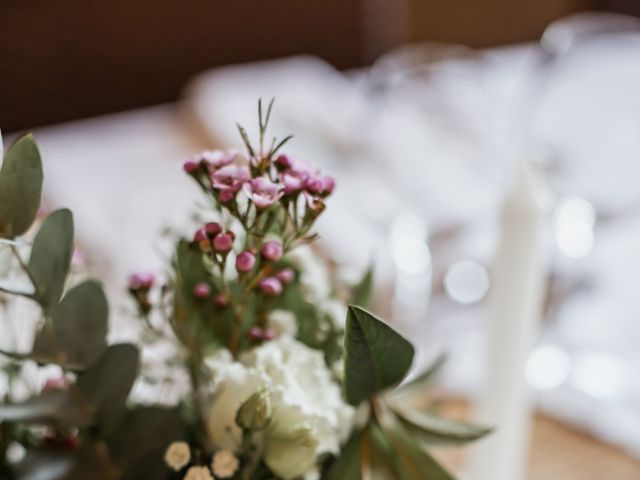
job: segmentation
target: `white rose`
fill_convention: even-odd
[[[221,355],[216,359],[207,362],[213,370],[216,381],[212,407],[209,413],[207,422],[209,434],[216,446],[233,451],[238,451],[242,441],[242,432],[235,422],[236,413],[240,406],[255,392],[266,383],[263,375],[254,369],[250,369],[238,362],[234,362],[225,350],[226,355]]]
[[[318,443],[312,428],[302,425],[287,428],[282,426],[272,429],[266,434],[264,454],[264,461],[277,476],[285,480],[290,480],[301,476],[314,467],[316,460],[316,450]]]
[[[295,337],[297,333],[297,321],[293,312],[286,310],[273,310],[268,314],[267,321],[267,325],[268,329],[274,332],[278,336],[284,336]]]
[[[177,471],[181,469],[189,463],[191,458],[189,445],[185,442],[174,442],[170,444],[165,453],[164,459],[166,464],[174,470]]]

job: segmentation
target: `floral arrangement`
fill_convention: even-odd
[[[133,274],[128,286],[144,331],[140,345],[107,343],[108,307],[102,287],[96,280],[69,280],[73,241],[73,217],[68,210],[53,211],[41,224],[31,243],[23,239],[37,216],[42,186],[42,168],[37,145],[31,136],[22,137],[6,151],[0,175],[0,248],[19,274],[0,277],[0,300],[16,297],[37,306],[38,322],[30,352],[2,349],[8,388],[0,389],[0,478],[119,479],[164,478],[193,480],[326,479],[448,479],[453,478],[425,449],[434,446],[458,445],[484,436],[488,429],[440,418],[429,411],[410,409],[400,397],[424,387],[441,364],[440,360],[412,381],[402,384],[411,366],[415,350],[408,340],[367,310],[372,284],[371,270],[355,285],[343,280],[336,268],[308,245],[316,238],[312,229],[336,186],[333,179],[280,151],[290,138],[267,140],[267,129],[273,101],[264,112],[259,102],[259,141],[254,147],[243,127],[238,127],[247,151],[206,151],[184,162],[184,169],[207,198],[207,211],[191,238],[177,240],[171,270],[164,282],[149,274]],[[150,388],[163,382],[140,353],[159,345],[171,346],[164,362],[188,380],[169,403],[157,390],[154,401],[140,401],[132,391],[133,384]],[[54,375],[29,394],[18,396],[11,387],[27,365],[54,369]]]

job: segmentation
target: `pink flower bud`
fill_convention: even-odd
[[[223,294],[219,294],[214,297],[213,302],[215,306],[220,307],[225,307],[228,305],[229,301],[227,297]]]
[[[245,251],[241,253],[236,257],[236,269],[240,272],[248,272],[252,270],[255,264],[256,260],[255,255],[249,251]]]
[[[198,299],[203,299],[207,298],[210,294],[211,292],[211,288],[207,283],[201,282],[197,284],[196,284],[193,290],[193,295]]]
[[[264,294],[271,296],[276,296],[282,293],[283,288],[281,282],[276,277],[270,276],[271,277],[266,277],[259,282],[259,287]]]
[[[276,337],[276,333],[272,330],[264,330],[262,336],[262,340],[267,341],[273,340]]]
[[[212,169],[217,169],[223,167],[232,163],[236,155],[236,153],[232,151],[214,150],[216,151],[205,151],[201,152],[198,156],[201,160],[206,162]]]
[[[135,273],[130,277],[129,282],[129,289],[134,290],[149,290],[153,285],[155,281],[154,275],[150,273]]]
[[[186,173],[191,174],[195,173],[199,168],[200,167],[200,163],[194,160],[187,160],[183,165],[183,169]]]
[[[331,194],[334,190],[336,185],[335,179],[329,176],[325,176],[322,180],[323,186],[323,192],[326,196],[327,195]]]
[[[273,241],[268,241],[264,243],[261,249],[261,254],[266,260],[273,261],[278,261],[283,255],[283,248],[280,242],[271,240]]]
[[[274,162],[277,167],[284,169],[290,168],[292,165],[292,163],[290,159],[287,155],[283,154],[281,154],[276,158]]]
[[[284,193],[289,194],[297,192],[301,190],[304,186],[304,176],[296,172],[292,171],[285,171],[281,176],[281,181],[284,186]]]
[[[69,386],[69,382],[67,380],[64,376],[59,376],[61,377],[51,378],[47,379],[44,384],[42,390],[44,392],[63,390]]]
[[[311,193],[318,194],[323,192],[324,186],[322,178],[315,175],[311,175],[306,178],[304,183],[305,189]]]
[[[214,239],[213,244],[216,251],[222,253],[227,252],[231,250],[233,246],[234,236],[229,232],[217,235]]]
[[[222,203],[227,203],[234,199],[236,192],[235,192],[231,190],[221,190],[218,196],[219,201]]]
[[[263,329],[257,326],[254,326],[247,332],[247,336],[252,339],[255,340],[262,340],[264,334]]]
[[[194,237],[194,242],[199,243],[203,241],[208,241],[208,237],[207,232],[205,228],[200,228],[195,232]]]
[[[276,273],[276,277],[282,282],[280,283],[286,284],[290,283],[295,277],[295,271],[291,268],[285,268]]]
[[[217,235],[222,232],[222,228],[220,224],[216,222],[211,222],[206,224],[204,228],[207,236],[211,238],[216,236]]]

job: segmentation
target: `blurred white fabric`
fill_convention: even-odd
[[[437,45],[422,46],[389,55],[367,72],[340,73],[314,58],[297,58],[222,68],[203,74],[190,85],[183,103],[38,129],[35,133],[45,157],[47,198],[53,206],[68,206],[75,211],[79,240],[100,264],[114,306],[123,304],[126,277],[133,269],[161,270],[165,264],[159,233],[164,224],[184,226],[198,193],[178,168],[182,160],[202,147],[241,146],[234,122],[244,124],[252,135],[255,131],[256,99],[277,97],[272,123],[275,135],[295,133],[290,150],[337,177],[340,185],[319,228],[325,245],[339,260],[362,268],[374,257],[382,292],[392,283],[395,271],[389,247],[389,227],[398,216],[409,213],[425,220],[430,232],[434,294],[427,317],[412,332],[422,348],[418,362],[423,364],[442,347],[452,352],[446,378],[450,388],[473,393],[482,378],[482,304],[460,305],[444,294],[442,280],[449,266],[459,260],[473,260],[487,267],[495,247],[497,206],[511,181],[516,163],[524,156],[544,159],[550,184],[559,199],[578,196],[594,205],[597,219],[593,247],[578,259],[565,256],[549,234],[553,285],[566,292],[552,302],[540,347],[554,346],[532,357],[531,373],[542,409],[577,424],[640,456],[640,384],[635,373],[639,370],[640,304],[635,290],[640,281],[640,190],[636,182],[640,175],[640,35],[622,32],[590,38],[549,63],[538,45],[526,45],[483,52]],[[550,382],[556,363],[544,363],[550,351],[567,357],[566,375]],[[422,67],[424,51],[451,58]],[[112,337],[128,336],[126,321],[119,319]]]

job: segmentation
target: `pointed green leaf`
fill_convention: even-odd
[[[97,360],[107,347],[106,339],[108,323],[108,306],[106,297],[100,283],[90,280],[82,283],[73,288],[65,295],[61,302],[51,310],[51,325],[45,324],[36,336],[30,358],[41,363],[55,363],[67,368],[81,370],[87,368]]]
[[[36,299],[44,304],[49,306],[54,305],[58,302],[62,294],[67,276],[69,271],[73,247],[74,226],[71,212],[65,208],[51,213],[43,223],[35,238],[28,267],[36,285]]]
[[[390,444],[383,430],[376,421],[372,421],[369,425],[367,429],[370,452],[367,459],[369,466],[372,480],[412,480],[404,470],[398,461],[396,453],[392,449]]]
[[[4,157],[4,161],[0,170],[0,237],[10,238],[25,233],[35,220],[41,199],[43,176],[43,171],[40,156],[36,142],[31,135],[26,135],[17,140],[9,149]]]
[[[139,363],[139,353],[137,348],[130,344],[118,344],[110,346],[90,369],[78,376],[77,383],[78,388],[91,405],[95,408],[95,417],[103,433],[107,434],[118,424],[124,413],[126,401],[138,373]]]
[[[475,425],[465,422],[441,418],[429,412],[409,410],[408,408],[401,408],[397,407],[392,407],[399,420],[414,437],[426,445],[433,446],[455,446],[471,442],[481,438],[490,433],[492,429]]]
[[[361,430],[355,430],[352,434],[350,439],[340,453],[340,455],[332,465],[326,477],[326,480],[335,480],[358,479],[362,478],[361,470],[362,458],[362,445],[364,432]]]
[[[454,480],[454,477],[450,474],[432,457],[400,426],[396,425],[386,425],[384,431],[397,460],[397,471],[401,471],[405,473],[407,478],[411,480]]]
[[[344,382],[343,386],[345,397],[349,404],[356,406],[381,391],[397,384],[403,379],[411,366],[414,354],[414,348],[408,341],[384,322],[368,312],[358,307],[351,305],[348,309],[345,337]]]
[[[446,361],[446,355],[442,354],[436,358],[436,360],[424,371],[416,376],[415,378],[411,379],[397,389],[391,394],[395,397],[409,393],[418,388],[427,388],[437,376]]]

